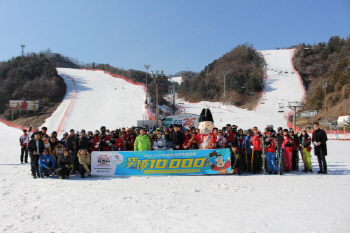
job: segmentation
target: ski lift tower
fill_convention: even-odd
[[[19,45],[22,47],[22,58],[24,55],[24,49],[25,45],[23,44]]]
[[[295,101],[289,102],[288,101],[288,106],[286,106],[294,111],[293,118],[293,126],[295,127],[296,116],[296,112],[297,108],[302,109],[303,109],[302,102]]]

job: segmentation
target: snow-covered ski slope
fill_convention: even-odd
[[[92,130],[99,129],[103,125],[112,130],[119,127],[136,125],[137,121],[144,119],[145,109],[144,105],[145,95],[143,87],[139,85],[134,85],[123,80],[124,79],[115,78],[102,71],[81,70],[77,69],[57,68],[58,72],[64,79],[67,85],[67,93],[63,102],[50,118],[48,118],[44,124],[50,130],[54,130],[58,129],[67,108],[71,105],[66,117],[62,125],[60,134],[71,129],[79,130],[83,129],[88,130]],[[76,91],[74,88],[74,84],[70,78],[74,79],[76,86]],[[74,102],[71,98],[75,95]]]
[[[267,124],[272,124],[276,127],[279,126],[286,127],[287,125],[283,113],[278,113],[279,105],[282,101],[282,98],[285,104],[289,101],[301,101],[304,95],[304,91],[300,84],[297,74],[292,74],[293,68],[291,61],[294,50],[292,49],[283,49],[279,50],[263,50],[259,52],[264,56],[267,66],[267,78],[265,81],[265,86],[263,96],[260,103],[255,111],[250,111],[229,105],[222,106],[224,104],[217,102],[212,102],[204,101],[197,103],[190,103],[181,99],[177,99],[178,106],[182,108],[187,113],[200,114],[202,107],[209,107],[213,114],[215,126],[222,127],[228,123],[237,125],[245,129],[255,126],[263,130]],[[271,71],[271,67],[273,67],[279,71],[284,71],[282,73]],[[284,111],[290,111],[287,107]],[[288,70],[288,74],[284,72]]]
[[[81,179],[79,175],[72,176],[67,180],[60,180],[56,178],[33,179],[30,174],[30,164],[19,164],[20,149],[18,139],[22,132],[17,129],[9,127],[0,122],[0,232],[143,232],[175,232],[203,233],[222,232],[289,232],[329,232],[346,233],[350,232],[349,218],[350,214],[350,158],[348,154],[350,143],[341,141],[328,141],[328,175],[315,173],[318,169],[316,158],[312,156],[314,173],[292,172],[281,175],[273,175],[211,176],[114,177],[93,177]]]
[[[171,82],[175,82],[179,84],[180,86],[183,81],[182,77],[180,76],[177,77],[175,77],[169,78],[170,83]]]

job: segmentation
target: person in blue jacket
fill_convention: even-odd
[[[251,172],[250,171],[250,167],[252,155],[251,144],[251,140],[252,130],[250,129],[248,129],[246,133],[247,135],[244,139],[243,143],[242,144],[242,150],[245,154],[245,161],[247,169],[247,173]]]
[[[43,175],[49,176],[52,172],[54,167],[55,167],[56,162],[51,155],[48,155],[48,151],[45,147],[45,149],[43,149],[42,155],[40,155],[38,163],[39,163],[39,174],[40,178],[43,178]]]

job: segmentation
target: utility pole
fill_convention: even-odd
[[[19,45],[22,47],[22,58],[24,55],[24,49],[25,45],[23,44]]]
[[[327,83],[324,83],[323,86],[323,88],[325,92],[325,99],[324,103],[325,107],[325,111],[327,111],[326,99],[327,93],[326,91],[327,87]]]
[[[227,73],[226,71],[221,72],[224,74],[224,90],[223,94],[224,92],[223,99],[223,105],[225,101],[225,85],[226,87],[225,83],[225,79],[226,81],[225,77]]]
[[[149,64],[145,64],[144,66],[146,70],[146,104],[148,104],[147,100],[148,102],[147,97],[148,92],[147,85],[148,83],[147,78],[148,70],[150,66]]]
[[[158,125],[159,118],[158,105],[158,83],[160,78],[164,76],[164,71],[162,70],[160,74],[158,70],[157,69],[154,75],[152,70],[151,73],[152,77],[156,80],[156,124]]]
[[[302,108],[302,103],[300,102],[295,101],[291,102],[288,102],[288,106],[286,106],[294,111],[293,118],[293,125],[295,128],[296,116],[296,109],[298,108],[302,109],[303,107]]]

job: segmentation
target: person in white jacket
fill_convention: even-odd
[[[28,144],[30,139],[30,135],[27,134],[27,130],[25,128],[23,131],[23,135],[21,135],[19,140],[21,148],[21,153],[20,157],[21,165],[25,160],[25,163],[28,163],[28,155],[27,144]]]
[[[162,137],[162,134],[159,130],[157,133],[157,137],[154,142],[153,146],[154,150],[167,150],[166,146],[166,142],[165,141]]]

